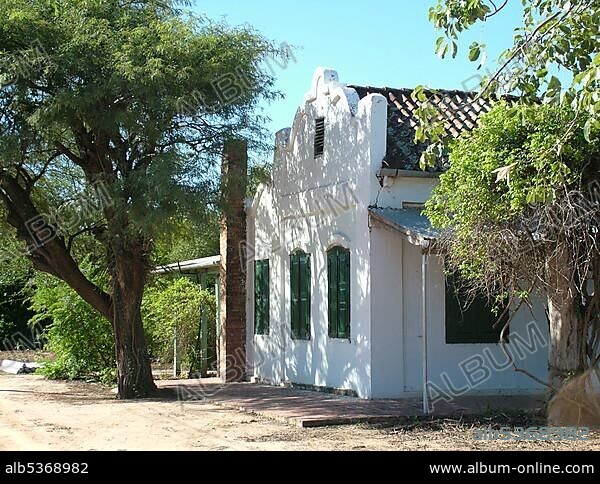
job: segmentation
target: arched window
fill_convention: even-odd
[[[310,340],[311,336],[311,330],[310,326],[311,320],[310,316],[311,306],[311,280],[310,255],[302,251],[296,251],[290,257],[290,283],[291,305],[291,331],[293,339],[302,340]]]
[[[331,338],[350,339],[350,250],[337,246],[330,249],[327,254],[328,280],[328,303],[329,335]]]

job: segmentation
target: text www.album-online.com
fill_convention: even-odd
[[[438,465],[433,464],[429,465],[431,474],[532,474],[594,474],[595,470],[594,465],[588,464],[579,465],[573,464],[565,465],[534,463],[536,464],[518,465],[513,466],[505,464],[487,464],[479,462],[469,465],[454,465],[450,464]]]

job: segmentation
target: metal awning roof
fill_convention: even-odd
[[[369,208],[370,215],[373,219],[399,232],[406,237],[412,244],[427,247],[438,238],[440,232],[432,227],[430,222],[420,209],[413,208],[407,209],[381,208]]]
[[[221,256],[214,256],[211,257],[179,262],[157,267],[152,273],[158,275],[173,273],[184,273],[207,272],[218,272],[220,268]]]

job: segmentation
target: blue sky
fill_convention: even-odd
[[[215,20],[224,20],[231,25],[250,24],[266,37],[278,43],[284,42],[296,46],[295,55],[297,61],[284,70],[274,67],[278,79],[277,87],[286,97],[266,107],[266,113],[272,120],[269,128],[272,132],[291,125],[297,108],[309,88],[313,72],[319,65],[338,69],[341,82],[373,86],[412,87],[421,84],[436,88],[459,89],[474,89],[478,83],[471,77],[477,74],[476,65],[466,60],[466,50],[472,41],[487,43],[489,53],[488,68],[493,70],[499,53],[512,44],[513,29],[520,21],[520,2],[509,2],[509,7],[496,16],[488,25],[475,28],[461,40],[462,51],[457,59],[440,60],[434,53],[435,41],[439,35],[428,21],[428,10],[437,0],[375,0],[365,1],[345,0],[306,0],[299,2],[287,0],[197,0],[193,10]]]

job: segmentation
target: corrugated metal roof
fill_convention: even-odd
[[[439,237],[440,232],[432,227],[428,218],[423,214],[421,210],[416,208],[406,209],[380,208],[370,208],[370,214],[374,219],[401,233],[407,237],[410,241],[416,245],[428,246],[430,242],[435,240]]]
[[[201,271],[214,272],[219,271],[221,258],[219,255],[211,257],[186,261],[173,263],[168,265],[158,267],[151,273],[158,275],[172,273],[192,273]]]

